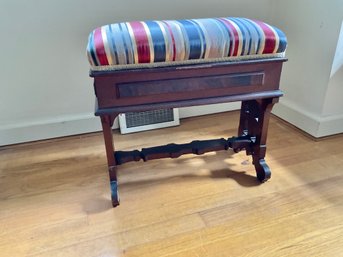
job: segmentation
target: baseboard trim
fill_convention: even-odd
[[[322,137],[329,136],[337,134],[343,133],[343,115],[335,115],[333,116],[325,117],[321,119],[321,122],[318,131],[318,137]]]
[[[230,103],[225,103],[208,105],[189,107],[179,108],[179,112],[180,118],[185,118],[189,117],[205,115],[223,112],[237,110],[239,110],[241,106],[241,102],[232,102]]]
[[[284,100],[276,104],[272,111],[275,115],[288,122],[316,138],[328,136],[336,134],[343,133],[343,115],[335,115],[324,117],[317,116],[311,113],[304,110],[299,106]]]
[[[68,136],[88,133],[92,132],[101,131],[101,124],[99,118],[95,117],[93,113],[86,113],[88,114],[70,115],[62,116],[49,119],[38,120],[31,122],[27,122],[5,125],[0,126],[0,146],[22,143]],[[180,108],[180,117],[184,118],[209,114],[228,111],[235,110],[240,108],[240,103],[225,103],[223,104],[219,104],[182,108]],[[119,127],[117,119],[116,120],[113,127],[115,129]]]
[[[21,143],[67,136],[87,133],[101,130],[101,125],[99,121],[99,118],[94,116],[91,112],[90,114],[84,114],[69,116],[63,116],[57,117],[53,119],[47,119],[37,120],[33,122],[29,122],[17,124],[12,124],[0,126],[0,144],[1,146]]]
[[[34,122],[30,122],[18,124],[13,124],[0,126],[0,146],[15,144],[34,141],[48,139],[94,132],[101,130],[101,125],[98,117],[96,117],[91,113],[77,115],[57,117],[53,119],[39,120]],[[343,133],[343,115],[338,115],[326,117],[318,117],[301,109],[299,106],[283,100],[273,108],[273,114],[285,120],[314,137],[318,138],[336,134]],[[228,103],[182,108],[180,108],[180,118],[184,118],[235,110],[240,109],[240,101],[233,103]],[[116,120],[113,128],[119,128],[117,120]]]

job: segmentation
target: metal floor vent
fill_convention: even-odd
[[[119,114],[119,120],[120,130],[122,134],[148,130],[166,127],[179,125],[179,119],[178,108],[172,109],[162,109],[149,111],[139,112],[130,112],[123,114]]]

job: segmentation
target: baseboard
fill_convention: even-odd
[[[34,122],[30,122],[18,124],[13,124],[0,126],[0,146],[8,145],[67,136],[93,132],[101,130],[101,125],[98,117],[96,117],[91,113],[87,114],[83,114],[70,116],[63,116],[52,119],[39,120]],[[326,117],[318,117],[301,109],[301,108],[284,100],[277,104],[273,109],[274,114],[292,124],[311,135],[317,138],[336,134],[343,133],[343,115],[339,115]],[[236,110],[240,108],[240,101],[233,103],[228,103],[182,108],[180,108],[180,118],[183,118]],[[118,123],[116,120],[113,128],[118,128]]]
[[[83,114],[70,116],[70,115],[63,116],[57,117],[53,119],[47,119],[37,120],[33,122],[29,122],[17,124],[13,124],[2,126],[0,126],[0,146],[21,143],[67,136],[87,133],[101,130],[101,125],[99,121],[99,118],[94,116],[91,112],[90,114]]]
[[[18,124],[12,124],[0,126],[0,146],[15,144],[34,141],[55,138],[66,136],[81,134],[99,131],[101,130],[101,126],[99,118],[94,116],[95,115],[91,113],[86,114],[61,116],[50,119],[37,120],[33,122],[26,122]],[[228,103],[223,104],[218,104],[203,106],[180,108],[180,117],[183,118],[221,112],[228,111],[240,108],[240,103]],[[117,119],[114,124],[113,128],[119,128]]]
[[[321,122],[318,131],[318,137],[321,137],[333,135],[343,133],[343,115],[335,115],[333,116],[325,117],[321,119]]]
[[[198,106],[191,107],[179,108],[179,112],[180,118],[184,118],[196,116],[218,113],[223,112],[236,110],[240,109],[242,103],[238,102],[233,102],[231,103],[214,104],[210,105]]]
[[[324,117],[317,116],[304,110],[299,106],[284,100],[275,105],[272,112],[277,116],[285,120],[290,123],[314,137],[318,138],[332,135],[336,134],[343,133],[343,115],[336,115]]]

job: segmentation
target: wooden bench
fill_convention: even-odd
[[[119,205],[117,174],[117,166],[127,162],[165,158],[176,158],[184,154],[202,154],[207,152],[232,149],[236,152],[243,150],[252,157],[258,180],[263,182],[271,178],[271,172],[265,161],[268,124],[271,110],[273,106],[283,94],[279,89],[279,82],[287,43],[286,38],[281,31],[263,22],[241,18],[217,18],[207,19],[167,21],[131,22],[108,25],[96,29],[90,34],[87,51],[91,67],[90,76],[94,78],[94,86],[96,98],[96,108],[95,115],[100,116],[104,135],[111,188],[113,207]],[[130,151],[114,151],[112,128],[115,118],[121,113],[232,102],[242,101],[237,137],[199,141],[183,144],[172,144]]]

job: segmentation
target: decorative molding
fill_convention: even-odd
[[[4,125],[0,125],[0,146],[1,146],[34,141],[61,137],[81,134],[99,131],[101,130],[101,124],[99,118],[94,116],[93,113],[60,116],[55,118],[38,120],[31,122],[27,122]],[[234,103],[217,104],[202,106],[180,108],[180,118],[190,117],[235,110],[240,108],[240,102]],[[115,129],[119,128],[117,118],[113,127]]]
[[[91,114],[81,114],[72,116],[68,115],[64,116],[56,117],[52,119],[37,120],[33,122],[27,122],[0,126],[0,145],[7,145],[21,143],[67,136],[99,131],[101,130],[101,124],[98,119],[100,119]],[[118,123],[114,125],[118,127]]]
[[[343,133],[343,115],[333,115],[331,116],[322,118],[320,124],[318,131],[318,137],[321,137],[328,136],[336,134]]]
[[[180,119],[189,117],[205,115],[217,113],[224,112],[228,111],[239,110],[241,106],[241,102],[230,102],[232,103],[228,103],[216,104],[199,106],[179,108]]]
[[[336,134],[343,133],[343,115],[334,115],[326,117],[321,117],[305,110],[296,104],[290,102],[286,100],[282,99],[279,103],[275,105],[272,112],[277,116],[283,119],[316,138],[333,135]]]
[[[4,125],[0,126],[0,146],[34,141],[54,138],[100,131],[101,125],[98,117],[96,117],[91,113],[87,114],[69,115],[57,117],[53,119],[38,120],[38,121],[15,124]],[[337,115],[325,117],[319,117],[302,109],[302,108],[286,100],[282,99],[278,104],[274,105],[273,112],[274,114],[292,124],[311,135],[317,138],[336,134],[343,133],[343,115]],[[229,103],[190,107],[180,108],[180,118],[184,118],[210,114],[240,109],[240,102]],[[117,120],[116,119],[113,129],[119,128]]]

